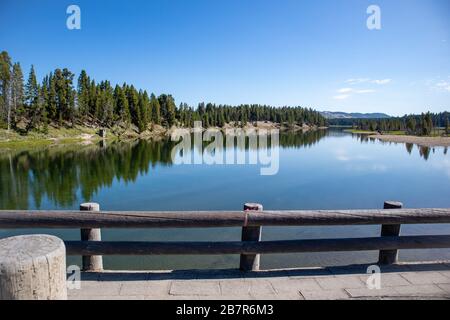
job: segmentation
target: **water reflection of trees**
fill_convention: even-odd
[[[5,209],[28,209],[29,200],[33,199],[38,209],[45,196],[57,206],[71,206],[76,202],[78,193],[84,200],[88,200],[102,187],[111,186],[115,179],[127,182],[135,181],[139,175],[148,173],[149,165],[164,164],[171,164],[170,152],[172,143],[162,142],[147,142],[141,141],[130,143],[116,143],[107,147],[93,146],[79,146],[49,147],[17,152],[11,152],[6,155],[0,156],[0,208]]]
[[[442,149],[440,148],[430,147],[418,145],[411,143],[393,142],[380,140],[370,136],[363,134],[352,134],[356,139],[362,143],[379,143],[383,145],[404,144],[408,154],[412,154],[415,146],[417,147],[420,157],[427,161],[432,153],[436,153],[436,150]],[[443,150],[443,154],[446,155],[448,151],[448,149],[446,146]]]
[[[171,152],[176,143],[167,140],[159,141],[142,141],[112,143],[105,146],[99,145],[79,146],[81,145],[44,147],[20,151],[8,151],[0,153],[0,209],[28,209],[32,200],[36,207],[40,208],[43,200],[47,199],[57,207],[73,207],[81,198],[83,202],[91,200],[94,194],[104,187],[110,187],[115,180],[126,182],[134,182],[141,175],[148,174],[152,167],[159,165],[172,165]],[[280,135],[280,146],[284,148],[289,147],[299,148],[313,145],[326,135],[326,130],[303,133],[284,133]]]
[[[314,131],[309,131],[301,134],[293,132],[285,132],[280,135],[280,146],[284,148],[295,148],[308,147],[312,146],[316,144],[323,138],[333,133],[331,131],[323,130],[312,130]]]

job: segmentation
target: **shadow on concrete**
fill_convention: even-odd
[[[363,275],[367,274],[368,267],[373,266],[369,264],[363,265],[355,265],[335,267],[273,270],[264,270],[256,272],[242,272],[236,269],[216,270],[186,270],[164,271],[119,271],[87,272],[81,274],[81,281],[142,281],[146,280],[150,281],[173,280],[209,280],[232,279],[254,279],[284,277],[306,278],[311,277],[339,275]],[[386,273],[436,271],[450,270],[450,264],[446,262],[429,262],[431,263],[403,264],[384,266],[379,266],[382,273]]]

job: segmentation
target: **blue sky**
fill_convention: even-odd
[[[228,104],[255,103],[312,107],[321,110],[356,112],[384,112],[394,115],[427,111],[450,110],[450,0],[444,0],[243,0],[166,0],[130,1],[0,0],[0,50],[7,50],[15,61],[20,61],[26,74],[33,62],[40,77],[58,67],[67,67],[77,74],[84,69],[97,80],[107,79],[115,83],[127,82],[151,92],[173,94],[178,103],[185,102],[194,105],[201,101]],[[81,30],[67,30],[66,25],[66,9],[71,3],[81,7]],[[370,30],[366,27],[367,7],[376,3],[381,9],[382,30]]]

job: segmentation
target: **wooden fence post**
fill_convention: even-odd
[[[103,271],[103,260],[102,256],[82,256],[82,271]],[[101,229],[81,229],[81,241],[101,241]],[[85,203],[80,205],[80,211],[100,212],[100,205],[96,203]]]
[[[397,263],[398,259],[398,250],[380,250],[379,257],[379,265],[389,265]],[[381,230],[381,237],[394,236],[399,236],[400,234],[401,227],[400,223],[395,225],[382,225]],[[384,209],[402,209],[403,205],[401,202],[386,201],[384,204]]]
[[[66,273],[66,253],[65,246],[62,240],[54,236],[42,235],[26,235],[7,238],[0,240],[0,300],[67,300]]]
[[[240,257],[240,271],[259,271],[260,265],[260,254],[253,255],[249,255],[243,254]],[[257,241],[257,242],[261,241],[261,235],[262,227],[259,226],[255,227],[248,227],[246,226],[242,228],[242,241]],[[260,204],[248,203],[244,205],[244,212],[251,211],[255,211],[262,212],[264,207]]]

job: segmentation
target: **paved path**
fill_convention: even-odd
[[[286,299],[290,300],[321,299],[450,299],[450,262],[436,262],[435,263],[405,264],[386,267],[382,267],[381,284],[381,290],[369,290],[367,284],[367,265],[329,268],[285,270],[274,270],[243,274],[236,270],[196,271],[129,272],[83,273],[82,278],[81,290],[69,290],[69,299],[98,299],[102,300],[143,299],[169,299],[220,300],[224,299],[237,300],[263,300]]]

